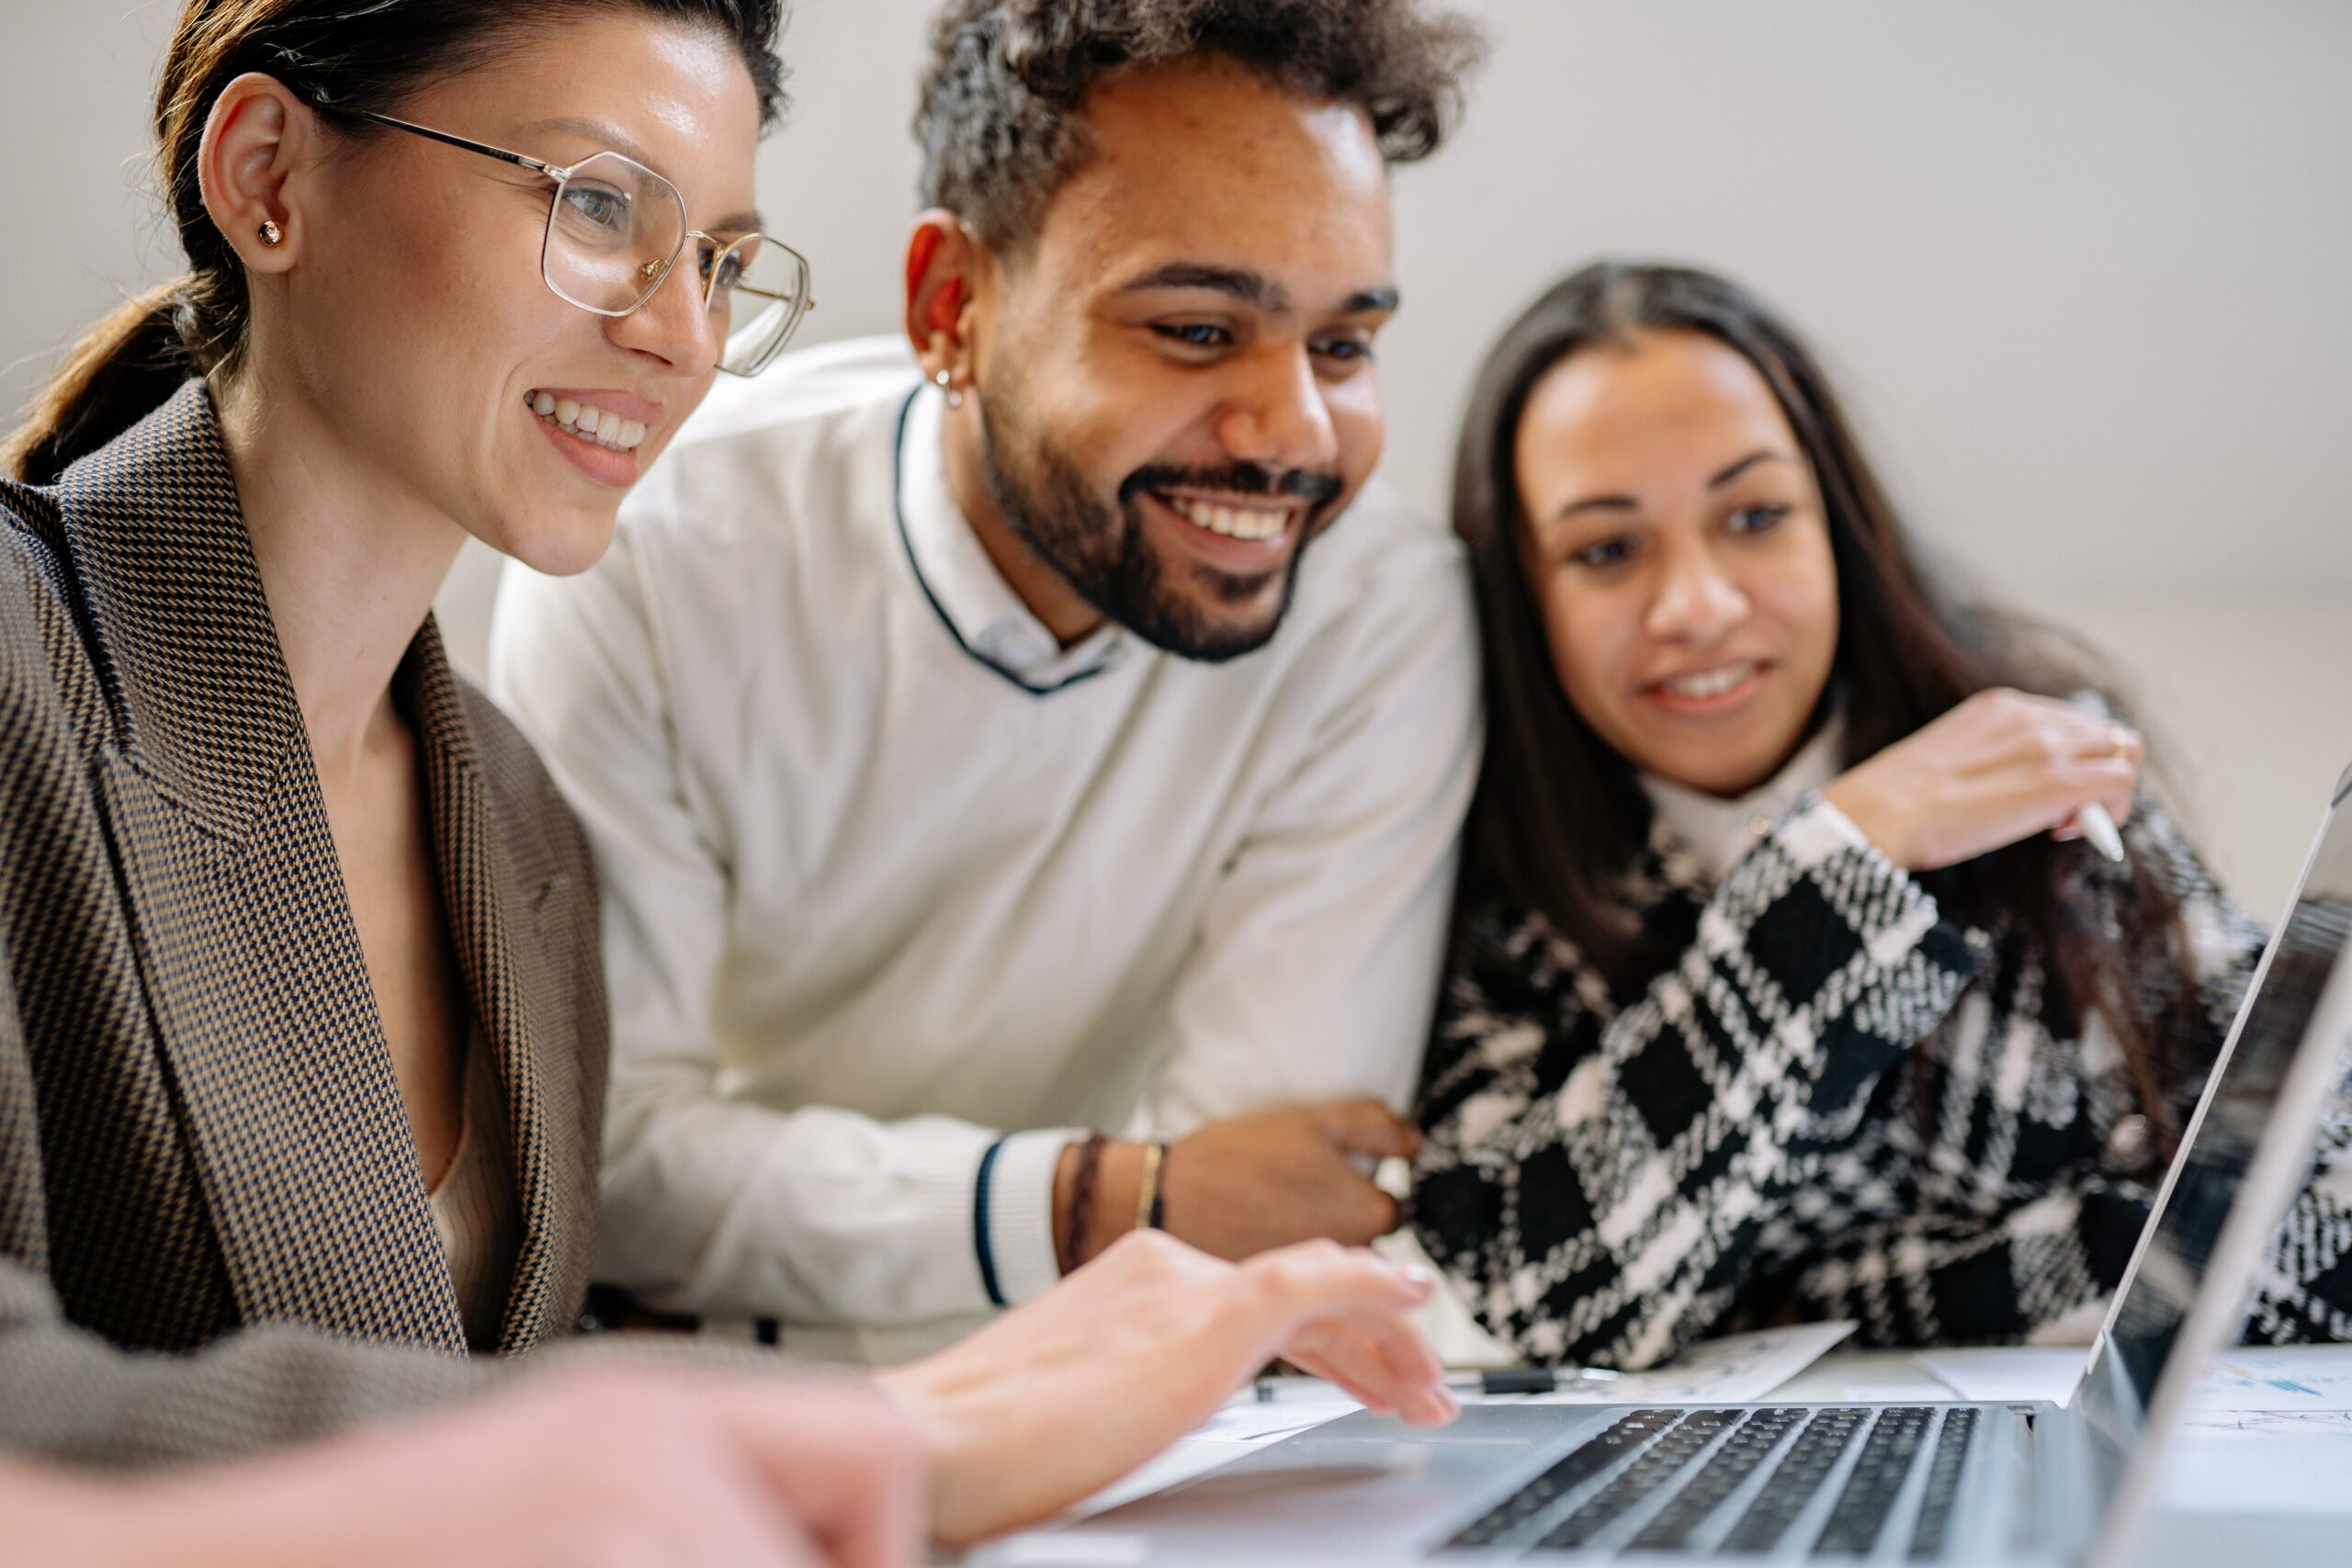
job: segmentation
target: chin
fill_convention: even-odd
[[[1750,757],[1744,751],[1731,755],[1721,750],[1678,750],[1668,752],[1652,751],[1647,757],[1633,757],[1636,767],[1690,789],[1727,799],[1738,797],[1770,781],[1778,770],[1778,759]]]
[[[486,531],[476,536],[499,553],[543,575],[560,578],[577,574],[594,565],[611,546],[616,525],[616,507],[553,516],[542,508],[519,526],[503,521],[495,533]]]

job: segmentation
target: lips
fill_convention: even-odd
[[[1227,499],[1212,500],[1179,494],[1163,494],[1159,497],[1172,512],[1195,526],[1228,538],[1261,543],[1282,538],[1299,515],[1297,508]]]
[[[1730,691],[1759,671],[1760,667],[1755,660],[1737,660],[1668,677],[1656,683],[1671,694],[1700,700],[1719,696]]]
[[[1691,716],[1713,716],[1740,708],[1755,694],[1772,665],[1764,660],[1734,659],[1688,668],[1649,682],[1640,688],[1642,694],[1675,713]]]
[[[625,490],[634,485],[641,473],[638,449],[663,417],[662,406],[622,391],[539,388],[524,393],[523,407],[559,455],[587,478],[609,489]]]
[[[525,394],[524,402],[539,419],[577,438],[619,452],[633,451],[662,419],[662,406],[618,389],[593,390],[537,387]]]

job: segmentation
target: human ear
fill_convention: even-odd
[[[919,216],[910,236],[906,263],[905,330],[927,378],[953,393],[969,381],[972,319],[979,281],[988,263],[985,249],[955,215],[943,209],[931,209]]]
[[[284,273],[295,265],[304,245],[304,215],[295,175],[320,136],[314,111],[276,77],[249,72],[232,80],[216,99],[208,117],[198,156],[198,179],[207,213],[248,269],[260,274]]]

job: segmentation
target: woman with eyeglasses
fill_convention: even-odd
[[[2057,649],[1992,611],[1961,607],[1918,562],[1817,364],[1785,322],[1733,283],[1688,268],[1600,264],[1561,281],[1507,328],[1478,375],[1458,448],[1453,522],[1471,552],[1487,651],[1487,754],[1469,824],[1455,953],[1425,1069],[1415,1225],[1486,1325],[1532,1359],[1645,1366],[1701,1337],[1793,1318],[1853,1318],[1865,1343],[2087,1341],[2122,1271],[2263,941],[2139,784],[2144,748]],[[2255,1320],[2266,1338],[2335,1337],[2352,1325],[2342,1211],[2313,1192],[2289,1228]]]
[[[428,608],[467,537],[549,573],[581,570],[607,547],[620,499],[721,373],[756,374],[808,307],[808,269],[753,213],[753,149],[781,102],[774,0],[188,0],[157,91],[162,175],[190,273],[123,308],[79,345],[6,448],[0,498],[0,1448],[130,1465],[254,1451],[495,1382],[505,1366],[632,1359],[566,1345],[588,1281],[606,1039],[592,867],[580,833],[524,741],[448,665]],[[1408,1312],[1430,1283],[1337,1249],[1293,1251],[1234,1269],[1150,1236],[953,1350],[878,1379],[925,1462],[933,1531],[960,1540],[1049,1511],[1146,1458],[1279,1353],[1422,1421],[1452,1411]],[[752,1477],[786,1475],[824,1432],[789,1420],[797,1386],[767,1359],[751,1394],[786,1420],[713,1411],[701,1434]]]

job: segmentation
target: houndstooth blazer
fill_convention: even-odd
[[[465,1336],[350,915],[300,714],[278,649],[209,400],[197,381],[50,489],[0,483],[0,1445],[114,1461],[224,1453],[301,1436],[467,1387],[487,1371],[465,1359]],[[499,1348],[519,1353],[573,1325],[590,1265],[607,1038],[592,864],[582,835],[527,746],[487,700],[454,677],[429,619],[401,663],[395,692],[419,739],[444,905],[463,977],[504,1086],[524,1233]]]
[[[1659,827],[1625,883],[1628,907],[1680,960],[1637,995],[1623,998],[1539,913],[1494,908],[1475,911],[1441,1007],[1419,1109],[1427,1137],[1410,1211],[1419,1235],[1486,1325],[1533,1360],[1646,1366],[1702,1337],[1788,1318],[1856,1318],[1862,1341],[1895,1345],[2087,1337],[2126,1265],[2163,1167],[2117,1043],[2096,1018],[2086,1028],[2059,998],[2037,944],[2007,922],[1972,925],[1879,853],[1836,808],[1807,796],[1712,887],[1692,855]],[[2160,808],[2143,801],[2126,831],[2180,898],[2195,973],[2137,961],[2133,983],[2178,998],[2180,1081],[2165,1087],[2178,1125],[2199,1093],[2263,938],[2221,893]],[[2352,1128],[2339,1111],[2324,1135],[2320,1170],[2291,1213],[2257,1298],[2253,1334],[2267,1339],[2352,1338]],[[2086,906],[2132,896],[2130,881],[2100,869],[2088,874]]]

